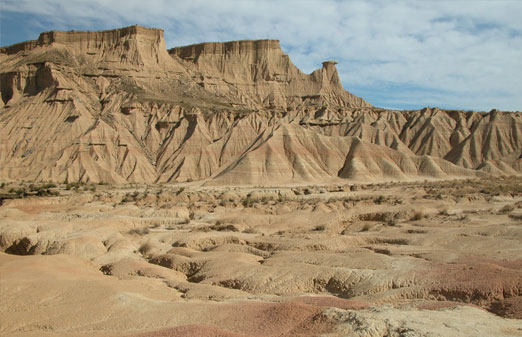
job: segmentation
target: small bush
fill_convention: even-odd
[[[250,234],[258,234],[259,232],[255,229],[251,227],[245,229],[244,228],[243,233]]]
[[[445,208],[439,211],[439,215],[449,216],[449,212],[448,208]]]
[[[242,201],[242,203],[243,207],[248,208],[253,206],[254,202],[250,197],[251,196],[249,196],[245,197]]]
[[[147,254],[151,251],[153,247],[152,246],[149,242],[146,242],[141,245],[138,250],[142,255],[146,255]]]
[[[419,211],[415,212],[415,213],[410,220],[415,221],[417,221],[422,219],[426,216],[425,215],[422,211]]]
[[[79,182],[75,182],[69,183],[66,184],[66,190],[68,190],[75,189],[73,190],[78,191],[79,187],[85,185],[85,183],[80,181]]]
[[[383,203],[385,200],[386,199],[385,196],[381,195],[379,196],[378,197],[374,199],[374,203],[379,205]]]
[[[325,226],[326,225],[319,225],[315,226],[313,230],[316,231],[324,231],[326,229]]]
[[[506,205],[501,209],[501,213],[507,213],[511,212],[515,209],[514,205]]]
[[[149,229],[145,227],[141,228],[136,228],[132,229],[127,233],[131,234],[144,235],[149,234]]]
[[[7,192],[16,194],[18,198],[22,198],[26,196],[27,194],[25,188],[21,188],[15,189],[16,188],[12,188]]]
[[[126,193],[124,197],[123,197],[121,202],[123,203],[128,202],[133,202],[137,201],[139,194],[139,192],[137,191],[132,192],[134,193]]]
[[[390,218],[392,219],[389,219],[386,221],[386,225],[389,226],[394,226],[398,225],[398,223],[397,219],[394,218]]]

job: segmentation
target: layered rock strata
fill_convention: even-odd
[[[162,30],[134,26],[126,28],[99,32],[43,32],[38,40],[0,48],[0,82],[1,86],[0,121],[0,180],[30,180],[151,183],[207,180],[211,183],[259,184],[328,181],[347,179],[370,181],[374,180],[465,177],[488,175],[516,175],[522,173],[522,114],[503,112],[446,111],[434,108],[412,111],[395,111],[376,108],[342,88],[334,61],[325,61],[321,69],[306,75],[293,65],[276,40],[240,41],[209,43],[166,49]]]

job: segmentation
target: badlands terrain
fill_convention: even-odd
[[[135,26],[100,32],[45,32],[36,40],[0,48],[0,336],[224,336],[522,336],[522,112],[479,112],[427,108],[413,112],[377,108],[342,88],[334,60],[324,61],[321,68],[307,75],[294,66],[276,40],[205,43],[166,50],[162,30]]]
[[[51,187],[41,185],[25,186],[27,193],[38,194],[19,199],[5,200],[0,209],[0,241],[1,303],[1,336],[522,336],[522,181],[518,178],[402,183],[256,187],[207,187],[194,183],[183,185],[141,185],[123,186],[70,184]],[[4,188],[19,190],[24,186],[10,184]]]

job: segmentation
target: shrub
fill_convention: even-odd
[[[250,234],[258,234],[259,232],[255,229],[251,227],[249,227],[245,229],[244,228],[243,233]]]
[[[66,185],[66,190],[68,190],[75,189],[73,190],[78,191],[79,187],[86,184],[84,182],[78,181],[80,182],[76,182],[68,183]]]
[[[426,216],[424,215],[423,211],[416,211],[413,216],[410,220],[415,221],[420,220]]]
[[[511,212],[515,209],[514,205],[505,205],[501,210],[502,213],[507,213]]]
[[[243,207],[248,208],[248,207],[252,207],[254,202],[250,197],[251,196],[249,196],[245,197],[242,201],[242,203]]]
[[[447,216],[449,215],[449,211],[448,208],[445,208],[439,211],[440,216],[441,215]]]
[[[127,233],[131,234],[144,235],[149,234],[149,229],[145,227],[141,228],[136,228],[132,229]]]
[[[385,201],[385,197],[382,195],[378,196],[378,197],[374,199],[374,203],[379,205],[383,203]]]
[[[146,255],[147,254],[151,251],[153,247],[152,246],[149,242],[146,242],[141,245],[138,250],[142,255]]]
[[[386,222],[386,225],[389,226],[396,226],[398,223],[397,219],[393,218],[390,218],[392,219],[388,219]]]

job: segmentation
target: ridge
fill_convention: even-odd
[[[0,52],[8,55],[12,55],[22,51],[29,51],[37,47],[47,46],[54,43],[67,44],[79,44],[83,47],[87,47],[94,43],[100,44],[103,41],[110,41],[115,42],[123,37],[132,36],[138,36],[156,40],[163,40],[163,29],[149,28],[138,25],[134,25],[116,29],[97,31],[79,31],[75,30],[65,31],[54,30],[41,33],[37,40],[31,40],[18,43],[8,46],[0,47]]]
[[[222,42],[205,42],[175,47],[168,50],[169,54],[174,55],[186,60],[193,59],[194,55],[209,54],[223,54],[231,52],[246,52],[254,50],[280,50],[282,51],[279,40],[269,39],[262,39],[258,40],[237,40]]]
[[[288,55],[282,49],[278,40],[264,39],[262,40],[240,40],[224,42],[207,42],[172,48],[168,51],[171,56],[185,61],[186,65],[199,75],[200,85],[219,94],[226,94],[232,91],[240,91],[252,97],[253,105],[260,103],[266,107],[287,109],[292,108],[304,101],[309,101],[313,104],[347,107],[372,107],[369,103],[345,90],[342,86],[336,67],[337,62],[330,60],[324,61],[321,68],[314,71],[310,74],[305,74],[292,63]],[[251,87],[253,83],[257,84],[255,88]]]

